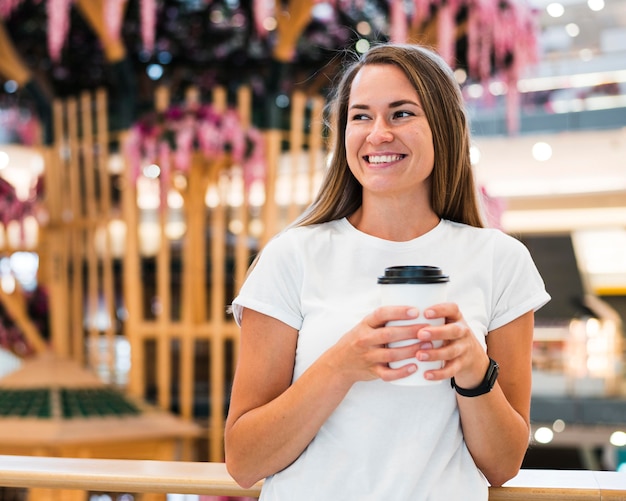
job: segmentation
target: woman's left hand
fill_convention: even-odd
[[[463,316],[456,303],[441,303],[428,308],[424,312],[424,316],[429,319],[445,317],[445,324],[438,326],[426,326],[419,331],[418,338],[422,343],[416,356],[418,365],[420,361],[444,360],[443,368],[426,372],[425,377],[432,380],[442,380],[454,377],[457,384],[464,388],[472,388],[478,386],[482,380],[489,364],[489,360],[485,350],[464,320]],[[444,344],[439,348],[434,348],[428,344],[424,345],[423,342],[442,340]]]

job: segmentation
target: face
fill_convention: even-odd
[[[352,83],[348,106],[348,116],[345,139],[348,166],[353,174],[363,187],[363,202],[373,196],[389,196],[428,197],[430,184],[428,180],[434,166],[434,150],[431,130],[416,91],[400,68],[389,64],[365,66],[359,70]]]

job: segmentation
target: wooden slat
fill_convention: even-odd
[[[69,332],[73,358],[81,363],[84,361],[84,350],[83,327],[84,314],[83,309],[84,300],[83,287],[83,263],[85,243],[84,238],[84,232],[73,223],[82,220],[83,212],[82,208],[84,201],[81,195],[81,181],[79,159],[80,147],[78,137],[78,107],[76,98],[69,98],[66,103],[67,139],[69,158],[68,167],[70,195],[63,216],[68,218],[68,226],[70,233],[70,260],[72,272],[71,288],[69,292],[70,303],[70,319]]]
[[[167,239],[166,231],[168,207],[160,207],[159,211],[160,235],[161,243],[157,255],[157,293],[159,305],[157,320],[159,327],[159,333],[157,343],[157,366],[158,404],[164,410],[169,410],[171,405],[172,368],[171,363],[171,336],[169,327],[172,321],[171,315],[172,307],[172,301],[170,285],[171,281],[171,248]],[[170,186],[162,186],[162,189],[168,189]]]
[[[302,155],[304,139],[304,124],[306,104],[306,97],[304,93],[300,91],[295,91],[291,98],[291,125],[289,137],[290,143],[289,153],[291,157],[290,167],[290,171],[291,196],[288,208],[288,222],[292,222],[299,215],[300,209],[294,198],[298,185],[299,179],[301,175],[300,160]]]
[[[136,188],[131,179],[130,168],[126,160],[123,180],[121,205],[122,216],[127,228],[126,235],[126,249],[123,260],[123,280],[124,300],[127,310],[126,319],[123,325],[124,333],[131,346],[131,361],[127,391],[135,397],[143,397],[145,386],[145,359],[144,340],[139,334],[137,326],[141,325],[143,318],[142,304],[143,294],[138,237],[138,216]],[[119,137],[122,145],[128,140],[124,133]]]
[[[44,230],[44,240],[47,245],[47,255],[49,259],[47,281],[46,285],[49,291],[50,311],[50,332],[53,350],[61,356],[68,356],[70,352],[70,345],[68,331],[69,322],[68,307],[69,301],[68,292],[69,288],[68,273],[68,239],[63,223],[64,206],[61,195],[67,192],[61,188],[67,186],[66,158],[62,153],[65,147],[64,103],[58,99],[53,102],[54,136],[54,146],[53,151],[47,152],[46,159],[45,179],[46,185],[46,205],[48,209],[50,220],[48,225]]]
[[[99,342],[100,334],[94,321],[98,314],[98,304],[100,288],[98,268],[98,259],[96,254],[95,243],[97,224],[97,204],[94,169],[94,154],[92,106],[92,97],[90,92],[83,92],[80,97],[80,111],[81,123],[80,150],[81,154],[83,179],[84,179],[82,193],[85,210],[83,217],[88,223],[84,235],[84,252],[87,271],[86,305],[88,352],[89,366],[96,368],[99,363]]]
[[[103,252],[101,257],[102,269],[102,283],[104,308],[110,321],[105,330],[105,336],[107,341],[109,357],[109,370],[111,374],[115,373],[116,362],[115,339],[116,332],[114,327],[116,315],[115,308],[114,271],[114,264],[111,249],[111,241],[109,227],[112,219],[111,206],[112,192],[108,165],[109,155],[109,144],[107,95],[104,89],[97,89],[95,96],[97,133],[96,137],[97,145],[96,164],[99,177],[99,211],[101,215],[98,225],[98,230],[103,234]]]
[[[264,233],[261,240],[261,245],[264,245],[278,230],[278,209],[276,201],[277,166],[280,159],[282,134],[280,130],[273,129],[264,132],[264,136],[266,147],[267,170],[266,177],[266,198],[263,213]]]
[[[224,389],[225,385],[224,376],[224,342],[222,334],[223,330],[225,303],[224,285],[226,281],[225,269],[226,265],[226,237],[227,233],[226,220],[226,202],[224,197],[219,205],[211,211],[211,229],[212,227],[211,250],[211,323],[213,327],[213,333],[211,337],[210,362],[210,383],[211,403],[209,444],[210,448],[210,461],[223,461],[223,436],[224,418],[222,404],[225,400]]]

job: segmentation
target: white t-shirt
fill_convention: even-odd
[[[294,381],[326,350],[379,304],[378,278],[386,267],[398,265],[437,265],[449,276],[448,299],[458,304],[466,321],[483,345],[489,332],[546,303],[550,298],[527,250],[519,241],[496,229],[481,229],[444,220],[427,234],[406,242],[387,241],[358,231],[345,218],[324,224],[288,229],[269,242],[233,304],[234,317],[239,323],[243,307],[256,310],[279,320],[299,331],[294,374]],[[486,501],[488,497],[487,481],[476,466],[464,442],[455,395],[448,381],[429,386],[409,387],[378,381],[356,383],[297,460],[284,470],[266,479],[261,496],[262,501],[395,501],[442,500]]]

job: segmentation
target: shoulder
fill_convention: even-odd
[[[506,233],[499,229],[493,228],[482,228],[447,220],[444,220],[444,231],[452,238],[457,239],[459,244],[467,245],[472,247],[479,246],[485,250],[490,247],[497,253],[508,253],[515,254],[528,252],[526,248],[522,242],[513,236]]]
[[[283,245],[288,243],[292,244],[304,241],[316,239],[325,234],[329,234],[337,231],[340,225],[340,220],[335,220],[330,222],[301,226],[290,226],[280,232],[270,239],[267,245]]]
[[[260,255],[271,254],[289,255],[293,257],[300,255],[304,252],[308,254],[311,249],[320,244],[320,242],[326,240],[325,236],[334,233],[337,221],[330,221],[332,222],[303,226],[297,226],[289,227],[272,237],[263,247]]]

